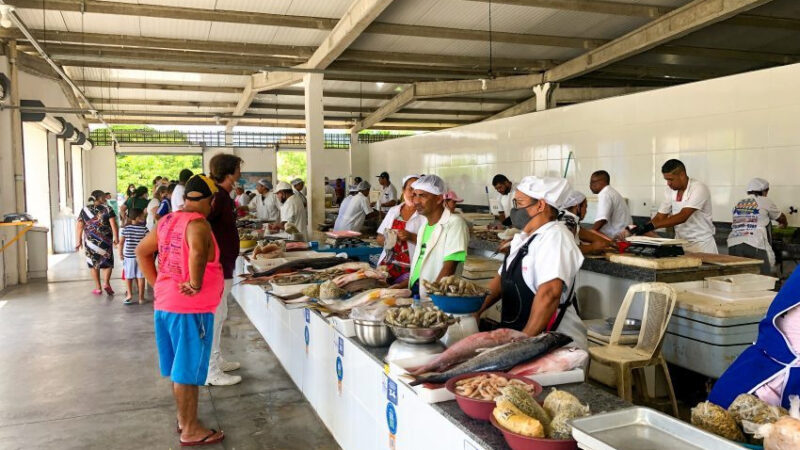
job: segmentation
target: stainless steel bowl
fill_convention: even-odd
[[[389,325],[389,326],[397,339],[407,343],[416,344],[426,344],[436,342],[444,336],[450,325],[445,325],[429,328],[414,328],[400,327]]]
[[[386,347],[394,341],[394,337],[388,326],[379,321],[372,321],[356,319],[354,322],[355,333],[360,342],[367,346],[374,347]]]

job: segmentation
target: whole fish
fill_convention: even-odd
[[[321,308],[330,312],[339,313],[348,312],[355,307],[368,304],[381,299],[392,298],[407,298],[411,296],[411,291],[407,289],[386,289],[375,289],[358,294],[351,298],[343,301],[335,300],[320,300],[319,305]]]
[[[324,258],[312,258],[292,260],[265,271],[253,273],[251,278],[255,278],[269,276],[279,273],[292,272],[304,269],[326,269],[346,262],[347,258],[331,257],[326,257]]]
[[[477,355],[482,350],[490,349],[517,340],[526,339],[528,336],[524,333],[512,329],[503,328],[495,330],[477,333],[470,336],[459,341],[439,355],[429,363],[408,372],[413,375],[417,375],[429,372],[440,372],[465,361]]]
[[[558,332],[547,332],[537,336],[503,345],[482,353],[444,372],[433,372],[420,375],[409,384],[413,386],[425,383],[441,384],[456,376],[472,372],[505,371],[523,362],[528,361],[571,342],[573,340],[568,336]]]
[[[558,372],[562,372],[569,371],[584,366],[589,358],[589,354],[584,350],[573,347],[565,347],[554,350],[533,360],[521,363],[508,371],[509,374],[524,375],[531,375],[539,373]]]

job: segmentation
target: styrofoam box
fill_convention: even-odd
[[[745,273],[732,275],[713,277],[707,277],[706,280],[710,289],[728,292],[768,291],[774,289],[777,279],[773,277],[757,274]]]
[[[349,338],[356,336],[355,332],[354,323],[353,319],[345,319],[334,316],[328,319],[332,326],[344,336]]]

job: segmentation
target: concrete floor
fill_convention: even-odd
[[[90,277],[79,255],[51,259],[50,282],[36,282],[9,290],[0,297],[0,449],[110,449],[166,449],[180,447],[175,428],[175,408],[168,379],[159,377],[152,325],[152,302],[142,306],[123,306],[124,282],[116,278],[111,282],[117,293],[114,297],[92,295]],[[199,414],[205,425],[226,431],[226,439],[220,444],[204,447],[211,449],[337,449],[337,444],[233,299],[222,343],[226,359],[242,362],[242,369],[235,372],[244,378],[241,384],[229,387],[201,387]]]

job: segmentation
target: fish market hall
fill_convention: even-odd
[[[330,0],[324,1],[0,0],[0,449],[175,449],[517,450],[800,449],[800,184],[795,170],[800,159],[800,11],[795,0]]]

